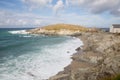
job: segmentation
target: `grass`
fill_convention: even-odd
[[[57,30],[58,31],[62,29],[76,31],[88,31],[88,28],[81,26],[76,25],[64,24],[56,24],[54,25],[50,25],[43,27],[42,28],[42,29],[51,30]]]
[[[106,77],[100,80],[120,80],[120,74],[110,77]]]

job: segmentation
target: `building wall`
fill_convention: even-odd
[[[113,26],[110,27],[110,32],[113,33],[120,33],[120,28],[113,28]]]
[[[110,32],[113,33],[113,26],[110,27]]]
[[[120,28],[114,28],[114,33],[120,33]]]

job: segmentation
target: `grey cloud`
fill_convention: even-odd
[[[46,16],[40,16],[35,14],[29,13],[20,13],[9,11],[4,10],[0,10],[0,27],[5,26],[13,26],[11,25],[18,26],[34,26],[32,27],[36,26],[40,26],[43,25],[56,23],[61,22],[62,22],[62,20],[55,17],[49,17],[51,16],[47,17],[48,16],[44,17]]]
[[[22,0],[22,2],[28,6],[29,10],[32,10],[38,8],[47,7],[51,7],[52,5],[51,6],[52,0]]]
[[[111,14],[118,16],[120,16],[120,9],[117,9],[119,10],[111,11]]]
[[[1,10],[0,15],[1,15],[0,18],[0,26],[3,25],[41,25],[42,19],[43,18],[37,18],[39,17],[33,14],[27,13],[18,13],[10,11]]]
[[[105,12],[109,12],[113,15],[119,15],[120,13],[119,8],[120,10],[120,0],[66,0],[67,3],[65,4],[71,6],[72,5],[73,6],[77,6],[81,8],[83,8],[91,12],[92,13],[98,14],[101,13]]]
[[[52,0],[22,0],[22,1],[27,7],[27,9],[28,7],[31,12],[33,9],[39,9],[40,11],[40,8],[48,8],[52,10],[53,10],[54,13],[57,14],[64,8],[64,5],[63,0],[57,0],[55,5],[51,3],[54,1]]]

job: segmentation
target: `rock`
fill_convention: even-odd
[[[38,34],[51,35],[63,35],[76,36],[81,35],[82,32],[94,32],[99,31],[97,29],[87,28],[79,25],[65,24],[53,24],[55,25],[50,25],[42,27],[29,30],[26,31],[32,34]]]
[[[100,32],[96,33],[81,33],[81,34],[79,37],[77,34],[77,37],[81,39],[83,41],[84,45],[82,48],[82,50],[80,47],[76,49],[77,53],[75,54],[73,54],[72,59],[73,60],[70,65],[64,68],[64,71],[63,71],[56,75],[52,78],[49,80],[99,80],[105,77],[110,77],[114,75],[120,74],[120,36],[115,34],[111,34],[103,32]]]
[[[74,50],[78,51],[82,49],[79,47],[76,49]]]
[[[70,53],[68,50],[67,53]]]
[[[67,74],[62,74],[60,75],[54,76],[49,79],[50,80],[69,80],[69,75]]]

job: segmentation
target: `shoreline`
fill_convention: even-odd
[[[10,75],[11,80],[14,76],[14,74],[16,75],[15,78],[16,79],[20,77],[18,76],[21,76],[21,80],[22,79],[27,78],[31,80],[33,78],[43,80],[43,79],[45,80],[49,78],[49,77],[54,75],[58,72],[64,69],[64,67],[71,63],[72,59],[70,58],[73,53],[75,53],[75,48],[79,46],[80,42],[80,40],[75,38],[63,36],[59,37],[58,35],[58,37],[50,36],[50,37],[52,38],[45,37],[44,36],[42,40],[41,41],[41,36],[40,39],[38,39],[39,35],[36,39],[36,36],[35,38],[33,37],[29,38],[25,38],[23,36],[26,36],[24,35],[23,35],[20,37],[19,36],[19,34],[16,35],[18,36],[21,40],[21,38],[22,37],[23,40],[23,37],[25,40],[28,39],[34,38],[36,44],[35,46],[28,44],[24,45],[28,47],[27,49],[29,50],[28,48],[32,49],[31,50],[31,54],[20,55],[20,57],[16,57],[12,60],[8,61],[10,62],[5,63],[5,65],[8,65],[8,68],[9,66],[9,64],[8,64],[6,63],[11,63],[10,64],[11,65],[17,62],[18,64],[18,65],[16,64],[15,64],[16,66],[10,67],[11,69],[6,69],[6,70],[4,74],[9,76],[9,74],[7,74],[7,71],[11,70],[13,68],[19,67],[17,66],[19,65],[21,71],[21,68],[22,70],[23,68],[25,72],[20,72],[24,74],[22,75],[18,74],[20,73],[16,73],[18,70],[18,69],[13,71],[12,73],[11,71],[11,77]],[[47,45],[47,48],[46,46],[42,48],[41,47],[42,45],[42,41],[44,42],[44,38],[45,39],[47,42],[51,42],[51,44]],[[2,79],[7,79],[7,77],[3,77]],[[39,49],[42,49],[43,52],[41,52],[41,50]],[[20,60],[19,63],[16,61]],[[15,35],[13,34],[12,36],[17,36]],[[46,40],[47,38],[49,39],[50,40]],[[32,46],[31,48],[28,45]],[[37,42],[36,40],[38,40],[38,44]],[[23,62],[25,61],[25,65]],[[2,66],[4,67],[3,68],[5,67],[6,68],[6,66]],[[7,34],[12,34],[10,33],[9,33]],[[29,35],[29,34],[27,35],[28,37]],[[52,44],[53,42],[53,45],[50,45]],[[36,49],[37,47],[38,51]],[[41,54],[41,55],[39,54],[40,52]],[[20,65],[22,63],[24,64]],[[25,67],[25,68],[23,67],[24,65]],[[68,53],[66,52],[69,51]],[[47,54],[44,53],[49,53]],[[21,49],[23,49],[22,47]],[[55,44],[56,43],[58,44]],[[32,48],[33,47],[35,47],[33,48]],[[37,54],[34,54],[35,53]],[[58,54],[55,54],[56,53]],[[38,64],[40,65],[37,65]]]
[[[54,76],[50,77],[49,80],[96,80],[100,79],[99,80],[107,76],[108,77],[113,76],[111,75],[119,74],[120,72],[119,65],[116,64],[120,64],[119,60],[120,56],[120,54],[117,54],[120,52],[119,50],[120,46],[115,44],[120,44],[120,40],[119,42],[120,37],[119,35],[111,34],[103,32],[97,33],[92,33],[88,32],[90,33],[82,33],[79,37],[79,35],[73,37],[76,37],[80,39],[83,43],[84,44],[82,48],[83,49],[78,48],[76,49],[77,51],[76,53],[72,55],[71,60],[72,58],[72,62],[69,65],[64,68],[64,71],[60,71],[59,73]],[[112,56],[117,57],[115,60]],[[110,48],[115,48],[115,50],[113,49]],[[111,68],[112,65],[112,70]],[[110,63],[112,64],[109,64]]]
[[[79,43],[80,45],[76,47],[74,47],[74,52],[71,53],[71,51],[70,50],[67,50],[67,54],[70,54],[70,56],[69,56],[69,61],[70,61],[70,63],[68,63],[66,66],[63,67],[62,69],[64,70],[65,67],[68,66],[69,64],[71,64],[72,61],[72,58],[71,59],[72,55],[73,55],[77,53],[77,50],[76,49],[79,48],[83,46],[83,41],[82,40],[74,36],[65,36],[65,37],[69,37],[76,40],[78,44]],[[55,75],[62,71],[61,70],[58,72]],[[57,36],[61,36],[61,35],[57,35]],[[49,80],[49,79],[45,79],[45,80]],[[50,77],[52,77],[50,76]],[[50,35],[51,36],[51,35]],[[55,36],[56,36],[56,35]]]

